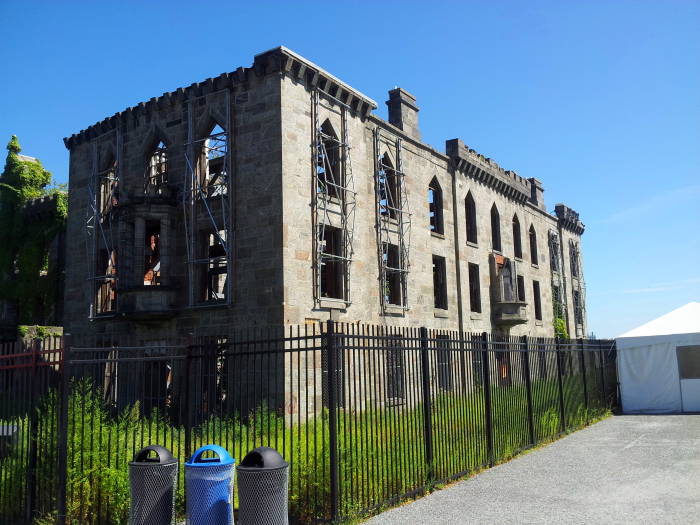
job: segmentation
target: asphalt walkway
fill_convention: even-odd
[[[554,443],[400,507],[387,511],[366,522],[371,525],[456,524],[467,523],[488,524],[700,524],[700,415],[671,415],[667,416],[615,416],[566,437]]]

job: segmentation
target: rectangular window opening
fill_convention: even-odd
[[[387,342],[386,357],[386,371],[387,377],[386,392],[387,400],[396,404],[404,401],[405,397],[405,362],[402,341],[399,336],[390,336]]]
[[[533,296],[535,312],[535,316],[536,320],[542,320],[541,300],[540,295],[540,283],[537,281],[533,281]]]
[[[517,275],[517,287],[518,301],[522,302],[526,301],[524,277],[519,275],[518,277]]]
[[[226,230],[219,230],[217,233],[213,230],[206,230],[203,235],[203,247],[206,266],[204,274],[204,282],[202,288],[204,302],[218,302],[225,301],[227,297],[228,265],[228,259],[224,243],[227,241]]]
[[[446,273],[445,258],[439,256],[433,255],[432,258],[434,291],[434,308],[448,310],[447,296]]]
[[[403,306],[403,300],[402,273],[398,246],[391,244],[385,243],[383,253],[383,261],[385,268],[385,289],[383,290],[385,303],[390,305]]]
[[[161,227],[159,221],[147,221],[145,227],[145,232],[144,269],[143,284],[146,286],[157,286],[161,284],[161,268],[160,251]]]
[[[473,312],[480,313],[481,311],[480,285],[479,268],[478,264],[469,263],[468,268],[469,274],[470,310]]]
[[[345,280],[346,262],[344,258],[343,239],[343,231],[339,228],[325,226],[320,230],[319,234],[322,245],[320,285],[321,289],[321,297],[340,299],[346,299],[345,290]]]
[[[98,251],[97,270],[97,286],[95,302],[95,313],[99,314],[112,312],[115,310],[117,294],[116,288],[117,266],[117,251],[104,249]]]
[[[451,391],[453,388],[452,363],[452,357],[450,349],[450,340],[448,335],[438,335],[436,338],[437,367],[438,385],[441,390],[447,391]]]

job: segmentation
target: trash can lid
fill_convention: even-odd
[[[130,465],[141,466],[151,464],[162,464],[160,465],[177,463],[177,459],[173,455],[167,448],[159,445],[151,445],[146,447],[145,447],[136,453],[133,461],[129,463]],[[150,452],[155,452],[155,457],[150,456]]]
[[[196,468],[201,467],[207,467],[223,465],[229,465],[235,463],[235,458],[232,458],[228,452],[221,446],[212,444],[203,446],[196,450],[188,462],[184,463],[187,468],[192,467]],[[206,458],[202,457],[207,451],[215,453],[217,457],[212,457]]]
[[[238,469],[247,470],[270,470],[283,468],[288,466],[288,464],[276,449],[263,446],[254,449],[248,453],[240,464]]]

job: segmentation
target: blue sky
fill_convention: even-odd
[[[700,299],[700,1],[562,1],[302,2],[208,3],[168,1],[112,2],[15,2],[0,0],[3,66],[0,70],[0,140],[5,144],[13,132],[18,135],[26,154],[39,156],[60,183],[67,180],[68,156],[61,139],[129,106],[174,89],[252,63],[254,54],[281,44],[295,50],[379,102],[379,114],[386,117],[387,90],[399,85],[417,96],[423,140],[444,151],[444,140],[458,137],[505,168],[543,181],[548,208],[561,201],[579,211],[587,228],[583,242],[589,324],[597,336],[615,336],[687,302]]]

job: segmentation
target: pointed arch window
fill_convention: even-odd
[[[531,262],[534,266],[538,264],[537,235],[533,225],[531,225],[529,231],[529,238],[530,250]]]
[[[208,137],[204,139],[203,152],[203,168],[200,175],[201,192],[209,197],[228,195],[228,133],[219,124],[215,124]]]
[[[318,145],[317,172],[317,193],[321,193],[333,198],[338,198],[344,181],[342,179],[341,146],[338,136],[333,127],[327,118],[321,126],[320,135],[320,140]]]
[[[499,252],[502,250],[501,243],[500,216],[497,207],[494,203],[491,209],[491,227],[492,245],[492,249]]]
[[[441,188],[436,178],[433,178],[428,189],[429,217],[430,231],[439,234],[444,234],[443,209],[443,198]]]
[[[513,240],[514,248],[514,257],[517,258],[522,259],[522,247],[521,232],[520,223],[517,214],[513,216],[512,223]]]
[[[379,210],[381,215],[393,219],[397,217],[400,206],[398,188],[398,178],[395,170],[388,153],[385,153],[381,160],[379,175]]]
[[[112,210],[118,206],[119,202],[119,188],[116,170],[116,162],[113,156],[110,155],[104,169],[98,173],[98,184],[97,207],[102,217],[107,216]]]
[[[465,198],[465,216],[466,220],[467,242],[478,244],[478,235],[477,224],[476,207],[474,199],[470,191]]]
[[[144,189],[144,195],[161,195],[168,181],[168,156],[166,144],[161,140],[149,156]]]

